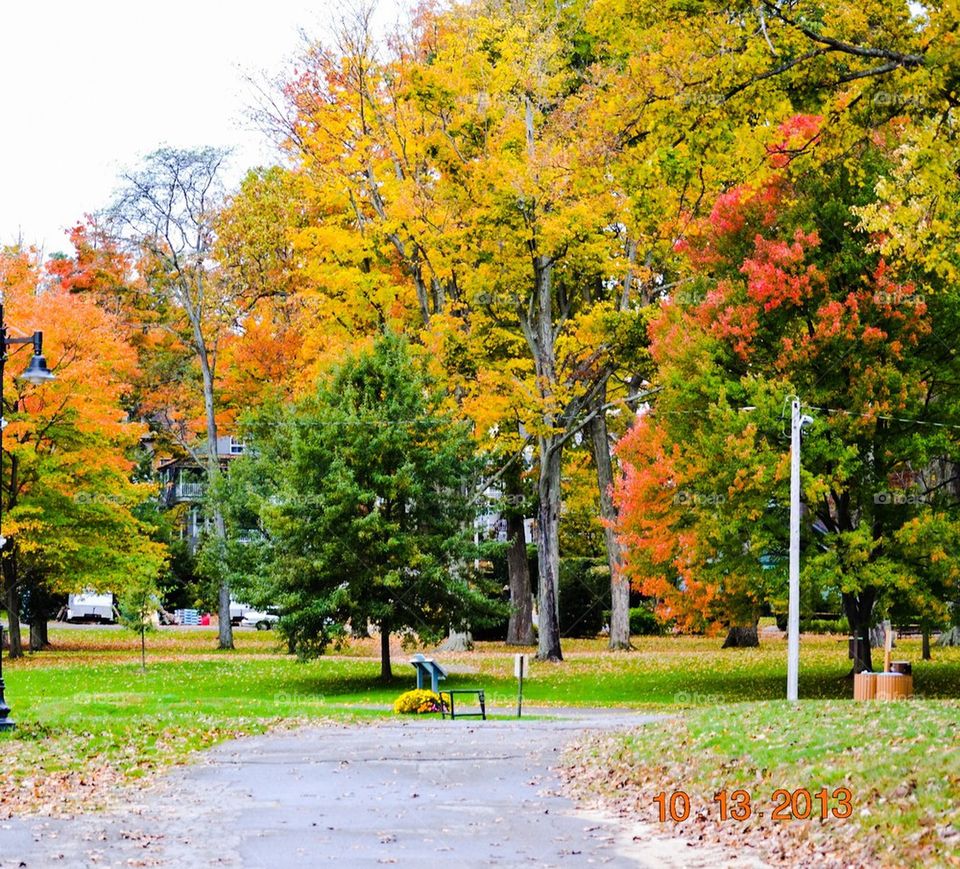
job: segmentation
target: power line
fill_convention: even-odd
[[[949,429],[960,430],[960,424],[895,416],[886,414],[859,413],[837,408],[831,408],[803,403],[802,407],[830,414],[838,414],[852,417],[882,420]],[[705,418],[709,413],[709,409],[695,410],[664,410],[653,408],[647,413],[651,416],[664,415],[700,416]]]
[[[924,420],[913,418],[900,417],[886,414],[880,414],[858,413],[841,409],[824,407],[812,405],[804,405],[804,407],[830,414],[839,414],[852,417],[877,419],[878,420],[891,421],[949,429],[960,430],[960,424],[955,424],[930,420]]]

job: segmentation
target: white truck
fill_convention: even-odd
[[[65,617],[66,622],[83,622],[114,623],[116,619],[114,605],[114,597],[112,593],[101,594],[97,593],[86,592],[79,594],[69,594]]]
[[[270,607],[263,611],[254,608],[249,605],[231,600],[230,611],[231,622],[234,626],[255,627],[259,630],[269,630],[274,627],[279,620],[279,616],[274,607]]]

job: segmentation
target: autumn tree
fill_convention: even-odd
[[[171,406],[153,408],[152,420],[179,435],[180,446],[202,460],[212,493],[221,470],[218,453],[219,413],[217,370],[221,344],[240,317],[244,308],[230,284],[222,279],[212,262],[215,239],[214,226],[224,199],[220,174],[226,153],[213,147],[190,151],[162,148],[147,157],[141,169],[124,174],[123,188],[109,212],[116,239],[126,245],[135,260],[149,304],[145,307],[161,311],[159,330],[175,336],[173,361],[184,362],[184,354],[175,352],[177,342],[188,351],[189,362],[199,370],[199,391],[191,396],[188,389],[180,389],[179,400]],[[222,580],[219,584],[219,647],[233,648],[229,586]],[[225,533],[222,512],[214,500],[210,505],[212,533],[221,540]],[[197,419],[204,436],[199,449],[194,440],[193,419]],[[190,385],[179,378],[176,386]]]
[[[835,153],[843,154],[898,111],[881,96],[911,80],[944,97],[949,74],[928,71],[938,57],[933,36],[951,39],[950,13],[935,8],[921,21],[906,3],[874,8],[868,26],[861,5],[808,3],[730,9],[728,4],[662,4],[639,0],[594,0],[563,5],[492,0],[441,11],[425,8],[386,48],[374,42],[366,13],[338,30],[331,45],[313,45],[278,100],[267,100],[269,122],[292,159],[282,184],[299,205],[288,236],[313,320],[304,335],[307,360],[321,366],[360,334],[370,336],[385,325],[417,334],[450,376],[450,392],[465,409],[494,383],[511,384],[515,406],[476,415],[478,436],[494,430],[513,438],[519,424],[537,446],[541,574],[555,577],[562,449],[584,427],[595,457],[601,511],[609,528],[617,519],[609,487],[617,472],[610,460],[609,405],[626,402],[634,409],[647,391],[648,367],[627,348],[643,347],[642,310],[682,279],[674,242],[720,191],[766,177],[767,131],[800,111],[817,110],[834,130]],[[617,541],[607,537],[613,596],[612,647],[627,645],[627,588],[619,579]],[[541,656],[560,657],[550,599],[541,599]],[[488,378],[457,376],[465,357]],[[508,459],[515,451],[505,446],[489,453]],[[551,583],[541,583],[541,594],[555,598]]]
[[[426,11],[394,44],[393,56],[384,56],[371,39],[367,19],[340,31],[335,48],[315,47],[285,91],[290,111],[275,118],[303,178],[317,224],[294,239],[319,288],[339,304],[327,304],[329,330],[366,320],[419,329],[427,347],[464,348],[474,366],[501,369],[492,376],[509,385],[513,404],[496,420],[488,411],[477,417],[479,435],[494,429],[514,439],[520,425],[538,448],[541,577],[540,655],[560,658],[556,618],[560,461],[563,445],[582,426],[600,417],[611,364],[602,339],[612,337],[612,296],[621,297],[618,283],[608,281],[609,257],[623,246],[615,231],[617,196],[602,180],[603,152],[581,147],[576,123],[585,116],[579,106],[587,81],[575,41],[581,12],[557,13],[531,3],[519,12],[502,3],[465,7],[440,16]],[[463,355],[435,357],[452,374],[450,391],[464,407],[481,405],[490,378],[458,379],[457,366]],[[508,461],[516,449],[505,447],[494,451]]]
[[[228,296],[239,301],[237,323],[222,336],[219,387],[222,404],[232,416],[257,403],[262,396],[280,390],[291,396],[308,387],[309,377],[303,378],[304,369],[313,370],[308,360],[315,355],[315,347],[303,348],[305,327],[318,317],[317,303],[303,274],[293,237],[310,224],[310,214],[306,212],[297,177],[279,167],[250,170],[235,193],[228,196],[216,219],[214,256],[218,264],[219,278],[229,289]]]
[[[0,277],[8,324],[17,329],[43,327],[45,355],[57,378],[39,388],[17,380],[18,366],[11,362],[5,369],[3,458],[2,490],[4,521],[3,571],[8,611],[11,615],[11,654],[20,653],[18,622],[20,592],[30,593],[31,644],[35,649],[45,644],[48,613],[40,601],[49,594],[79,591],[89,587],[121,593],[132,580],[154,581],[165,560],[164,548],[153,541],[151,526],[140,517],[140,507],[156,495],[152,485],[131,482],[143,426],[126,421],[121,404],[135,371],[135,354],[122,338],[121,323],[87,299],[77,297],[48,279],[32,253],[11,249],[0,254]]]
[[[782,128],[770,151],[776,173],[760,188],[736,187],[716,200],[709,219],[692,226],[685,244],[696,304],[668,303],[654,327],[653,353],[663,391],[621,447],[631,471],[618,492],[630,573],[645,592],[659,598],[662,611],[693,629],[718,619],[732,625],[756,616],[763,601],[784,606],[788,457],[784,445],[785,398],[798,394],[817,422],[804,444],[804,575],[838,588],[851,629],[868,647],[860,666],[870,666],[868,633],[875,607],[903,594],[921,598],[929,577],[955,584],[957,577],[939,556],[956,533],[950,514],[953,496],[936,468],[953,460],[957,447],[946,430],[922,424],[940,414],[953,419],[953,358],[942,352],[943,335],[957,316],[955,306],[926,274],[923,285],[892,272],[852,213],[874,195],[859,173],[881,173],[887,165],[883,138],[862,146],[855,161],[792,160],[786,156],[796,141],[811,142],[823,135],[820,118],[798,117]]]

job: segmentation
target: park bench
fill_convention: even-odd
[[[448,711],[451,719],[458,717],[479,717],[486,721],[485,700],[484,689],[447,689],[439,693],[442,718],[446,719]],[[456,695],[469,695],[476,696],[481,711],[461,712],[457,713],[454,699]]]
[[[425,682],[428,678],[430,682],[430,689],[435,694],[439,694],[439,681],[447,678],[447,671],[438,663],[420,654],[416,654],[410,661],[411,665],[416,669],[417,679],[417,689],[423,690],[425,687]]]
[[[458,717],[479,717],[486,721],[485,698],[484,689],[449,689],[441,691],[439,687],[439,682],[447,678],[447,671],[437,662],[418,653],[410,659],[411,665],[415,668],[417,676],[417,689],[423,690],[429,680],[431,691],[440,697],[440,709],[442,718],[446,718],[448,712],[451,719]],[[481,711],[457,712],[455,695],[470,695],[476,697]]]

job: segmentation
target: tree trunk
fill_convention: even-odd
[[[617,513],[613,497],[613,471],[605,413],[599,412],[588,425],[597,474],[600,502],[600,508],[611,580],[611,612],[609,646],[611,650],[631,650],[629,620],[630,588],[629,580],[622,573],[622,553],[615,529]],[[597,399],[601,406],[605,403],[607,390],[603,389]]]
[[[536,644],[533,628],[533,602],[523,517],[514,515],[507,518],[507,528],[510,544],[507,554],[507,562],[510,590],[511,612],[508,625],[507,644],[531,646]]]
[[[41,651],[49,645],[48,630],[48,619],[51,615],[49,594],[47,589],[40,581],[31,585],[28,611],[30,631],[30,651],[35,652]]]
[[[539,527],[538,552],[539,584],[539,613],[538,660],[562,661],[560,637],[558,603],[559,561],[560,470],[562,449],[554,445],[552,438],[540,437],[539,509],[538,514]]]
[[[20,628],[20,598],[17,578],[16,555],[15,549],[9,553],[8,557],[4,561],[4,576],[6,588],[5,600],[8,620],[9,654],[10,659],[21,658],[23,654],[22,640]]]
[[[451,627],[448,637],[437,649],[441,651],[452,652],[458,652],[473,651],[473,646],[472,635],[469,630],[461,631],[457,631]]]
[[[23,651],[20,627],[20,611],[18,547],[15,541],[8,541],[0,555],[0,566],[6,593],[6,605],[8,621],[9,649],[9,658],[13,659],[23,657]],[[10,466],[10,498],[4,509],[9,510],[16,506],[19,483],[19,457],[12,456]],[[0,361],[0,379],[2,379],[3,365]],[[0,414],[4,410],[0,406]],[[4,553],[7,557],[3,558]]]
[[[191,306],[188,311],[194,336],[194,345],[201,368],[204,406],[206,420],[208,465],[208,493],[213,492],[215,483],[220,473],[219,458],[217,448],[218,432],[215,409],[214,388],[214,379],[206,343],[201,327],[200,312],[194,310]],[[218,647],[223,650],[234,649],[232,626],[230,618],[230,604],[231,594],[227,583],[221,579],[218,591]],[[213,508],[214,532],[219,541],[225,541],[226,535],[224,519],[214,492],[212,504]]]
[[[922,660],[931,660],[930,628],[927,624],[922,627]]]
[[[507,564],[511,610],[506,641],[510,645],[534,645],[536,641],[534,636],[532,617],[533,602],[523,514],[519,504],[510,502],[506,511],[507,533],[509,544],[507,555]],[[505,476],[506,494],[519,500],[522,496],[519,469]]]
[[[233,649],[234,645],[230,615],[230,608],[231,592],[226,582],[221,582],[218,592],[218,648],[223,649]]]
[[[938,637],[937,645],[942,647],[951,646],[960,646],[960,627],[956,626],[953,626]]]
[[[858,593],[843,593],[842,600],[845,614],[846,614],[852,635],[855,639],[855,654],[852,671],[853,674],[865,671],[872,671],[872,659],[870,637],[870,622],[876,597],[876,591],[872,589],[865,589]]]
[[[549,257],[534,255],[531,261],[534,279],[533,322],[522,320],[525,336],[533,354],[540,398],[543,404],[543,433],[538,438],[539,457],[538,506],[539,631],[538,636],[538,660],[562,661],[558,605],[559,565],[559,525],[562,445],[551,432],[562,426],[557,418],[555,393],[557,384],[552,288],[553,263]],[[532,156],[534,147],[533,109],[528,96],[526,117],[528,146]]]
[[[141,627],[140,633],[141,639],[141,669],[144,673],[146,669],[145,644],[145,634],[146,632],[144,627]]]
[[[738,648],[759,647],[758,625],[755,623],[751,626],[731,626],[724,642],[721,648]]]
[[[31,613],[30,628],[29,634],[30,638],[30,651],[35,652],[42,651],[48,644],[46,613]]]
[[[381,666],[381,679],[388,680],[392,678],[392,673],[390,655],[390,631],[388,623],[382,622],[380,626]]]

